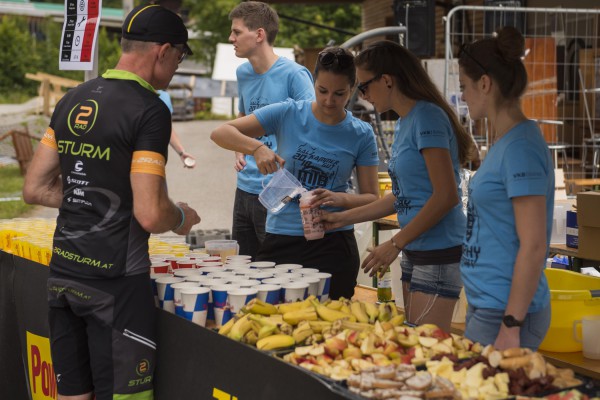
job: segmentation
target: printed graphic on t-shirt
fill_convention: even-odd
[[[467,227],[466,231],[465,242],[463,245],[463,249],[462,262],[464,266],[474,268],[477,263],[481,248],[478,244],[479,242],[479,220],[477,211],[471,200],[469,200],[467,206]],[[472,190],[470,187],[468,190],[469,194],[469,198],[471,198]]]
[[[294,161],[294,171],[298,179],[306,189],[311,190],[318,188],[333,188],[335,185],[335,181],[338,174],[339,166],[339,159],[336,154],[320,150],[307,144],[301,144],[297,149],[292,158]]]
[[[400,180],[396,176],[392,169],[391,162],[388,172],[392,181],[392,192],[396,199],[394,205],[397,214],[403,215],[407,215],[411,209],[411,200],[407,197],[403,196],[403,191],[399,184]]]
[[[258,109],[259,109],[267,105],[271,104],[268,100],[267,98],[261,97],[253,97],[250,99],[249,106],[249,112],[251,113]]]

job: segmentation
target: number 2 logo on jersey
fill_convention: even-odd
[[[98,113],[98,103],[94,100],[86,100],[85,102],[79,103],[72,108],[69,114],[68,121],[69,130],[76,136],[81,136],[91,131],[95,123]]]

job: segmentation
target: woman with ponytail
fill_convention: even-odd
[[[363,262],[362,268],[372,275],[385,272],[402,250],[402,282],[405,311],[408,322],[415,324],[432,323],[449,332],[453,311],[461,290],[460,263],[466,219],[462,208],[459,172],[462,165],[468,163],[474,153],[474,142],[461,125],[456,115],[429,77],[418,58],[405,48],[391,41],[380,41],[369,46],[356,57],[358,88],[366,100],[373,104],[378,112],[395,111],[400,117],[395,126],[394,141],[388,170],[392,181],[392,193],[373,203],[350,210],[324,215],[328,229],[354,222],[374,220],[395,213],[401,228],[392,238],[373,249]]]
[[[491,344],[500,349],[519,347],[538,348],[550,324],[550,298],[548,285],[543,272],[552,228],[554,193],[554,173],[552,159],[546,143],[535,121],[527,119],[521,108],[520,99],[527,86],[527,75],[522,59],[524,52],[524,38],[515,28],[505,27],[494,36],[463,46],[459,55],[459,77],[463,99],[467,104],[472,119],[487,118],[492,128],[492,145],[477,173],[470,179],[467,224],[461,268],[468,304],[465,337],[483,344]]]

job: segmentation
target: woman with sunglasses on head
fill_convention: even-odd
[[[453,310],[462,288],[459,266],[466,219],[462,209],[459,172],[472,150],[473,142],[459,123],[458,119],[437,89],[422,66],[420,60],[403,47],[391,41],[381,41],[370,45],[356,57],[358,87],[365,99],[374,105],[378,112],[395,111],[400,117],[396,124],[389,169],[393,193],[371,204],[350,210],[322,216],[328,229],[356,222],[374,220],[396,212],[401,230],[388,241],[373,249],[363,262],[362,268],[371,275],[384,273],[402,250],[402,282],[405,310],[408,322],[416,324],[432,323],[449,332]]]
[[[468,302],[466,336],[483,344],[494,344],[497,348],[526,347],[537,350],[550,324],[550,296],[547,282],[543,272],[552,230],[554,193],[554,171],[551,156],[543,136],[536,123],[527,119],[520,106],[520,98],[527,87],[527,73],[521,58],[524,53],[524,38],[515,28],[502,28],[496,37],[486,38],[463,47],[459,57],[459,78],[463,101],[467,103],[472,120],[487,118],[492,128],[492,145],[481,166],[469,183],[468,221],[461,270]]]
[[[255,156],[261,174],[275,173],[279,168],[285,168],[299,180],[305,189],[314,191],[315,196],[311,207],[321,207],[331,211],[354,208],[375,201],[378,196],[378,183],[377,172],[379,161],[374,133],[370,125],[354,117],[345,109],[356,80],[354,58],[348,50],[330,46],[319,54],[314,73],[316,101],[297,101],[291,100],[266,106],[257,110],[253,114],[226,123],[212,132],[211,137],[219,146]],[[322,240],[305,240],[298,199],[294,199],[277,214],[268,212],[266,237],[258,252],[257,259],[285,263],[296,263],[332,274],[330,293],[331,298],[352,298],[359,269],[360,259],[352,225],[348,224],[326,232]],[[270,131],[276,135],[278,146],[277,154],[253,138],[261,136]],[[359,194],[349,193],[348,182],[356,166]]]

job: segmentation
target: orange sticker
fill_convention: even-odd
[[[57,150],[58,148],[55,137],[55,133],[53,129],[49,127],[48,127],[42,138],[41,143],[50,147]]]
[[[131,170],[131,173],[142,173],[158,175],[166,178],[165,169],[165,158],[160,154],[155,152],[149,151],[135,151],[133,154]]]

